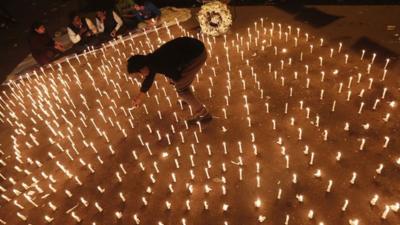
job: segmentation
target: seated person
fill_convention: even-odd
[[[72,43],[76,44],[80,44],[83,45],[88,44],[91,38],[94,37],[97,32],[96,28],[90,19],[86,18],[83,22],[81,18],[77,13],[74,12],[70,14],[70,23],[67,28],[68,35]]]
[[[117,11],[117,13],[123,17],[130,11],[131,11],[134,5],[134,1],[132,0],[116,0],[115,7]]]
[[[146,22],[147,25],[154,25],[161,15],[161,11],[152,3],[149,1],[137,0],[133,7],[135,11],[134,10],[133,16],[140,22]]]
[[[129,29],[133,29],[137,28],[138,23],[140,22],[136,17],[133,12],[134,10],[134,4],[135,4],[133,0],[116,0],[115,9],[116,7],[117,12],[122,17],[124,24]]]
[[[115,11],[109,11],[101,10],[96,12],[96,23],[97,29],[99,33],[104,33],[109,35],[112,37],[116,37],[117,33],[123,25],[123,21],[122,20]]]
[[[45,27],[42,22],[34,22],[32,25],[31,31],[28,38],[28,43],[33,57],[37,62],[38,64],[43,65],[48,64],[58,56],[60,56],[65,50],[61,43],[53,40],[47,32]]]

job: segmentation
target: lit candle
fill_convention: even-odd
[[[371,199],[370,204],[373,206],[375,206],[377,202],[379,199],[379,195],[375,194],[373,198]]]
[[[308,217],[309,219],[313,219],[314,217],[314,211],[313,210],[309,210]]]
[[[327,193],[331,192],[332,184],[333,186],[333,181],[331,180],[328,181],[328,186],[326,190],[326,192],[329,192]]]
[[[384,167],[383,163],[382,165],[381,163],[378,168],[379,169],[376,169],[377,174],[381,174]]]
[[[390,211],[390,207],[387,205],[385,205],[385,209],[383,213],[382,214],[381,218],[384,219],[386,219],[388,214]]]
[[[256,208],[260,208],[261,204],[261,200],[258,198],[254,203]]]
[[[346,211],[349,201],[348,199],[345,199],[344,205],[343,205],[341,210],[344,212],[345,211]]]
[[[390,138],[387,136],[384,137],[385,141],[383,147],[383,148],[387,148],[388,144],[389,144]]]
[[[355,183],[357,177],[357,173],[355,171],[354,173],[353,171],[352,176],[350,183],[353,184]]]

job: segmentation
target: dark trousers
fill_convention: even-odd
[[[193,111],[196,112],[200,111],[203,107],[203,106],[200,102],[194,95],[190,87],[197,74],[200,70],[201,68],[204,64],[207,58],[207,53],[208,52],[204,51],[200,55],[190,62],[186,68],[184,68],[181,74],[181,78],[177,81],[175,83],[175,87],[180,98],[190,105]]]

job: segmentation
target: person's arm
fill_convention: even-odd
[[[81,40],[81,39],[80,35],[75,33],[73,30],[68,27],[67,29],[68,35],[72,43],[76,44],[77,43]]]
[[[143,81],[141,85],[140,92],[145,93],[150,89],[154,81],[156,73],[151,71],[150,72]]]
[[[137,19],[136,20],[140,22],[144,21],[144,19],[140,12],[135,10],[133,10],[131,14],[134,16],[132,17]]]
[[[116,33],[119,29],[120,29],[123,24],[123,21],[115,11],[111,12],[113,13],[113,17],[114,19],[117,23],[116,27],[114,29]]]
[[[99,20],[101,19],[96,18],[96,21],[97,31],[100,33],[104,32],[104,23]]]
[[[89,18],[85,18],[86,23],[88,27],[92,32],[93,34],[97,34],[97,29],[96,27],[93,23]]]

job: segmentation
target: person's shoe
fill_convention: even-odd
[[[197,122],[206,122],[211,120],[212,118],[212,116],[204,106],[202,109],[197,112],[192,116],[186,119],[187,123],[190,124],[195,124]]]

